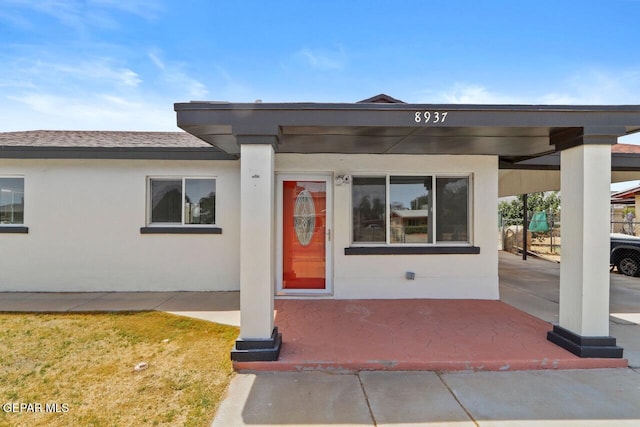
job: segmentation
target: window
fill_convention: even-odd
[[[470,243],[469,229],[470,213],[469,176],[414,176],[354,177],[352,183],[352,201],[353,243],[374,243],[396,245],[419,245],[455,242],[460,243]]]
[[[212,178],[151,178],[149,184],[150,201],[149,224],[172,225],[215,225],[215,208],[216,180]]]
[[[386,227],[385,223],[386,201],[386,180],[384,177],[380,178],[374,178],[354,177],[352,183],[353,229],[353,238],[354,242],[386,242]]]
[[[0,226],[11,225],[20,225],[24,224],[24,178],[20,177],[0,177]]]
[[[437,241],[447,242],[450,241],[469,241],[468,235],[469,221],[469,177],[438,177],[436,180],[436,196],[437,200],[436,211],[437,226],[436,227]]]
[[[389,180],[390,206],[390,243],[433,243],[433,234],[429,229],[429,214],[431,207],[432,189],[432,178],[427,176],[395,177],[391,176]]]

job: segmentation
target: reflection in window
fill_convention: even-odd
[[[353,242],[386,242],[385,208],[386,209],[386,177],[354,177],[352,183],[353,234]]]
[[[4,178],[0,177],[0,225],[5,225],[24,224],[24,178]]]
[[[468,242],[468,225],[469,209],[468,205],[469,195],[468,189],[469,185],[469,177],[461,177],[449,178],[436,178],[437,218],[437,241],[450,242],[448,241],[464,242]]]
[[[425,176],[354,177],[352,182],[353,236],[353,243],[416,244],[430,244],[443,242],[472,243],[469,233],[470,221],[470,176]],[[387,193],[389,201],[385,203]]]
[[[215,179],[185,179],[185,224],[215,224],[215,196],[216,186]]]
[[[390,243],[429,243],[433,242],[429,227],[429,213],[430,215],[432,178],[428,176],[392,177],[390,179]]]
[[[181,214],[182,184],[181,180],[151,180],[151,201],[152,205],[151,220],[152,223],[181,223]]]
[[[201,178],[171,179],[158,178],[150,180],[151,206],[150,222],[158,224],[215,224],[215,204],[216,180],[212,178]]]

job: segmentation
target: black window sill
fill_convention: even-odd
[[[28,232],[28,227],[21,226],[17,227],[14,227],[0,226],[0,233],[6,233],[23,234],[27,234]]]
[[[396,246],[378,246],[376,247],[349,247],[345,248],[345,255],[401,255],[444,254],[480,254],[480,248],[475,246]]]
[[[218,227],[197,227],[179,226],[174,227],[140,227],[140,234],[222,234],[222,229]]]

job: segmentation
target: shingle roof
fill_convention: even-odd
[[[618,144],[612,145],[612,153],[640,153],[640,145],[628,144],[622,144]]]
[[[109,147],[118,148],[134,147],[139,148],[205,148],[216,149],[209,144],[185,132],[141,132],[119,131],[68,131],[46,130],[10,132],[0,133],[0,147],[58,147],[91,148],[105,148]]]
[[[615,199],[624,199],[633,198],[637,195],[640,194],[640,186],[636,186],[631,188],[613,193],[611,195],[612,200]]]

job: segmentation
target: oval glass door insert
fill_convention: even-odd
[[[307,190],[302,190],[297,196],[294,209],[294,224],[296,236],[299,242],[303,246],[308,246],[313,236],[315,227],[315,207],[312,194]]]

